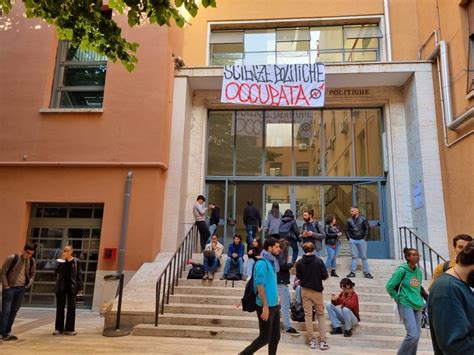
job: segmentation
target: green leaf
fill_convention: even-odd
[[[175,3],[176,7],[181,7],[183,3],[183,0],[175,0]]]

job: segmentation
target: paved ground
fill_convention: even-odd
[[[116,353],[139,354],[185,354],[190,355],[219,354],[236,354],[246,346],[248,342],[202,339],[145,337],[137,336],[129,336],[117,338],[109,338],[102,336],[103,319],[97,313],[84,310],[78,310],[76,324],[77,336],[53,336],[54,326],[54,310],[48,309],[22,308],[19,313],[13,329],[19,340],[14,342],[0,342],[0,354],[35,354],[42,353],[83,354]],[[303,354],[321,353],[321,350],[311,350],[303,344],[288,344],[282,343],[279,348],[278,354],[298,355]],[[362,351],[355,351],[349,348],[333,347],[325,353],[332,354],[395,354],[379,349],[369,349]],[[267,349],[258,352],[258,354],[267,354]],[[419,352],[419,354],[430,354],[425,352]]]

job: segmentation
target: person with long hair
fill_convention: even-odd
[[[417,265],[420,258],[418,251],[413,248],[404,248],[403,252],[405,256],[406,262],[396,269],[386,284],[386,290],[398,305],[398,312],[405,326],[407,333],[397,353],[399,355],[416,355],[418,344],[421,332],[421,323],[423,304],[423,299],[421,295],[422,272]]]
[[[299,230],[295,219],[293,213],[291,209],[287,209],[284,213],[279,227],[279,235],[280,239],[287,239],[292,249],[292,263],[295,263],[298,257],[299,248],[297,243],[301,241],[299,234]]]
[[[273,202],[272,207],[268,212],[267,216],[264,222],[263,227],[265,233],[269,234],[271,238],[279,239],[279,227],[281,222],[282,216],[282,215],[279,209],[279,205],[278,202]]]
[[[55,330],[53,335],[63,334],[68,335],[76,335],[75,328],[76,302],[77,294],[83,290],[83,283],[81,267],[79,259],[73,256],[73,249],[71,245],[66,245],[63,250],[63,257],[57,260],[58,264],[56,270],[56,313]],[[66,321],[64,322],[64,315],[67,300],[67,308]]]
[[[263,249],[261,239],[259,239],[255,238],[252,242],[252,247],[247,253],[247,257],[248,257],[246,265],[246,280],[247,280],[251,279],[253,271],[253,268],[256,261],[262,257],[260,255]]]
[[[343,278],[340,282],[340,287],[342,291],[339,295],[333,294],[331,296],[331,302],[326,303],[326,307],[332,326],[331,334],[342,334],[346,337],[352,337],[352,327],[357,325],[360,320],[359,313],[359,305],[358,296],[354,289],[355,284],[348,278]]]
[[[328,272],[333,277],[339,277],[336,273],[336,260],[340,250],[341,246],[340,238],[342,234],[338,228],[335,214],[331,214],[327,216],[325,223],[325,232],[326,238],[325,242],[327,254],[326,265]]]

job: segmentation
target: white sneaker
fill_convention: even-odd
[[[316,341],[314,339],[310,341],[309,345],[310,349],[316,349],[317,347]]]
[[[319,346],[320,350],[328,350],[330,348],[328,344],[326,344],[328,343],[324,341],[320,341],[320,345]]]

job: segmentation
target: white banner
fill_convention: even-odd
[[[282,107],[286,106],[299,107],[323,107],[325,94],[325,66],[321,63],[309,64],[269,65],[242,65],[225,66],[223,74],[223,84],[221,92],[221,103],[233,103],[249,105],[258,105]]]

